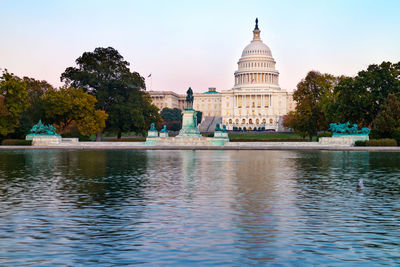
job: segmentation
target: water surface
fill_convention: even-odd
[[[73,266],[88,265],[105,266],[130,264],[161,265],[321,265],[400,265],[400,153],[297,151],[89,151],[28,150],[24,151],[0,151],[0,265],[66,265]],[[360,192],[355,189],[360,178],[364,179],[364,190]]]

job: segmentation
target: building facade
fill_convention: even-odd
[[[256,25],[253,31],[253,39],[250,44],[245,47],[238,62],[238,68],[234,75],[234,85],[232,89],[218,92],[213,88],[209,88],[208,92],[194,94],[194,109],[201,111],[204,118],[208,116],[222,117],[222,122],[226,125],[228,130],[238,129],[255,130],[253,129],[280,130],[283,116],[295,108],[295,104],[293,100],[292,93],[280,88],[279,83],[279,73],[275,67],[276,63],[268,46],[261,41],[258,25],[258,20],[256,20]],[[166,96],[159,92],[150,92],[154,104],[161,109],[164,107],[175,108],[183,108],[185,95],[179,95],[172,92],[166,92]]]

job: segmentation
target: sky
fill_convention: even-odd
[[[147,90],[169,90],[182,93],[190,86],[196,92],[205,92],[210,87],[216,87],[218,91],[231,89],[234,84],[234,72],[243,49],[251,41],[255,17],[259,19],[261,38],[270,48],[280,75],[280,86],[290,91],[294,90],[298,82],[311,70],[338,75],[353,76],[371,64],[379,64],[383,61],[400,62],[400,1],[338,0],[292,1],[286,0],[236,1],[210,0],[151,1],[117,0],[110,1],[92,0],[0,0],[0,67],[19,76],[27,76],[42,80],[46,80],[55,86],[61,86],[60,75],[67,67],[75,66],[75,60],[85,52],[92,51],[97,47],[113,47],[130,63],[131,70],[139,72],[146,80]]]

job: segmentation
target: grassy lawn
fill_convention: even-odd
[[[286,142],[291,141],[300,142],[304,141],[304,142],[308,141],[308,138],[304,139],[299,135],[294,133],[253,133],[249,132],[251,133],[229,133],[229,135],[230,141],[235,142],[246,142],[244,141],[251,142]],[[314,137],[312,141],[316,141],[316,137]]]

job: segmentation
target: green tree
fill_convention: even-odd
[[[382,109],[378,114],[374,121],[374,126],[381,136],[386,137],[392,137],[396,132],[400,132],[400,100],[393,94],[389,94]]]
[[[326,130],[328,125],[327,118],[328,105],[333,96],[333,90],[339,79],[329,74],[322,74],[316,71],[310,71],[305,78],[298,83],[297,88],[294,92],[293,97],[297,104],[294,114],[290,114],[294,119],[291,125],[291,128],[300,134],[306,133],[309,137],[311,142],[313,136],[317,135],[317,131]]]
[[[19,121],[19,126],[15,132],[16,137],[20,138],[25,136],[29,131],[33,125],[37,123],[40,119],[44,117],[44,112],[42,100],[42,95],[48,90],[55,89],[46,81],[42,80],[38,80],[28,77],[24,77],[21,79],[25,82],[28,95],[27,99],[28,101],[28,107],[23,113]]]
[[[0,135],[6,136],[6,135],[14,132],[19,125],[19,120],[24,112],[28,106],[28,94],[26,88],[26,82],[25,82],[16,76],[6,70],[5,70],[0,78],[0,95],[2,98],[0,102],[0,108],[1,112],[0,117]]]
[[[343,122],[348,121],[360,124],[362,126],[367,126],[371,127],[374,120],[381,110],[390,93],[396,94],[400,92],[400,62],[395,64],[388,62],[384,62],[379,65],[374,64],[369,66],[366,70],[360,71],[356,77],[342,79],[336,87],[334,91],[334,100],[329,108],[332,121],[339,121]]]
[[[128,92],[124,95],[117,95],[114,100],[114,104],[110,110],[110,117],[108,121],[108,130],[112,132],[116,132],[119,140],[123,132],[132,131],[144,135],[152,122],[156,123],[162,121],[158,112],[158,108],[152,104],[150,96],[147,92],[134,90]]]
[[[84,135],[97,133],[105,128],[105,121],[108,115],[104,111],[95,109],[95,105],[97,101],[96,98],[86,93],[81,89],[78,89],[71,87],[63,87],[58,90],[53,89],[49,90],[42,96],[45,113],[44,122],[54,124],[61,133],[65,131],[68,126],[74,121],[76,122],[80,133]]]
[[[150,119],[157,123],[161,119],[158,113],[158,109],[151,104],[148,94],[144,92],[145,88],[144,78],[140,76],[138,72],[131,72],[129,68],[129,63],[125,61],[118,51],[111,47],[106,48],[97,48],[92,52],[86,52],[76,60],[77,68],[73,67],[68,67],[61,76],[61,80],[74,87],[78,88],[82,88],[87,92],[96,97],[98,101],[95,106],[109,114],[109,118],[106,122],[106,131],[117,132],[119,139],[123,131],[134,131],[144,133],[149,126]],[[99,133],[97,139],[101,139],[101,133]]]
[[[285,128],[288,128],[294,130],[304,139],[307,135],[307,129],[306,124],[301,124],[306,122],[306,120],[302,120],[299,116],[299,113],[298,113],[294,111],[290,111],[287,115],[285,115],[283,119],[283,123],[282,123]]]
[[[180,109],[176,108],[171,109],[169,108],[163,108],[161,111],[160,115],[164,122],[179,121],[183,120],[182,119],[182,112]]]

